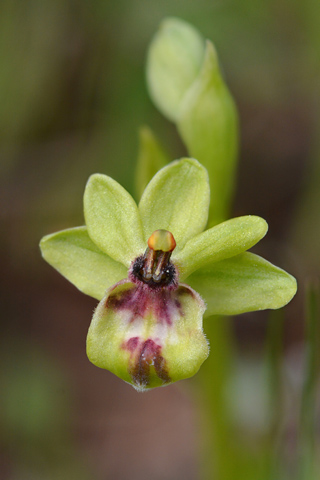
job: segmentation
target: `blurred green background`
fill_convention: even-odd
[[[254,250],[298,277],[300,292],[281,315],[270,318],[267,312],[244,314],[232,320],[232,346],[235,360],[223,389],[231,422],[241,445],[245,466],[236,479],[292,478],[303,452],[299,434],[302,386],[305,381],[305,284],[319,275],[320,265],[320,128],[319,113],[320,3],[313,0],[219,0],[215,1],[167,0],[104,1],[68,0],[1,0],[0,10],[0,141],[1,254],[0,423],[0,477],[9,480],[111,479],[198,480],[204,460],[201,410],[203,391],[197,387],[197,378],[141,395],[112,375],[91,365],[85,355],[85,337],[96,301],[81,294],[41,259],[38,244],[42,236],[60,229],[83,224],[82,195],[88,175],[97,171],[112,176],[134,195],[134,172],[138,148],[138,129],[143,124],[151,126],[174,159],[186,154],[173,126],[161,117],[148,98],[144,76],[147,45],[163,17],[174,15],[189,21],[216,44],[226,80],[240,110],[241,148],[233,215],[257,214],[269,221],[269,234]],[[317,370],[313,371],[313,389],[317,388]],[[319,425],[319,402],[311,407],[317,412]]]

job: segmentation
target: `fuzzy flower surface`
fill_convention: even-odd
[[[193,376],[210,353],[203,331],[203,317],[213,315],[230,315],[257,310],[280,308],[289,302],[296,292],[296,281],[292,276],[258,256],[247,251],[267,233],[267,224],[262,218],[252,215],[234,218],[206,230],[210,197],[210,191],[207,170],[194,159],[184,158],[170,164],[159,171],[146,187],[138,206],[128,192],[112,178],[101,174],[94,174],[89,178],[84,195],[84,213],[86,226],[68,229],[43,237],[40,246],[44,259],[83,292],[99,300],[87,335],[87,356],[92,363],[113,373],[141,391]]]

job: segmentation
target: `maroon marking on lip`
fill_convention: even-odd
[[[137,349],[139,342],[139,337],[132,337],[124,344],[124,348],[132,353]]]
[[[187,292],[180,292],[180,288],[173,290],[166,289],[152,290],[144,285],[139,285],[133,284],[129,289],[119,292],[115,291],[110,293],[106,301],[106,307],[118,311],[130,311],[130,323],[134,322],[137,318],[144,318],[147,311],[152,312],[157,321],[171,326],[178,311],[180,316],[184,315],[181,303],[179,297]]]
[[[147,386],[150,382],[150,368],[153,364],[157,375],[164,383],[169,383],[171,380],[167,372],[166,361],[161,354],[161,346],[155,343],[151,338],[144,341],[141,340],[137,337],[132,337],[125,343],[126,344],[122,347],[130,352],[130,358],[128,371],[131,376],[134,383],[138,386]]]
[[[148,307],[148,298],[145,294],[142,289],[135,285],[130,288],[122,292],[116,293],[111,293],[107,299],[105,307],[120,311],[126,310],[131,312],[130,322],[133,322],[136,318],[140,317],[144,317],[146,311]]]
[[[155,315],[159,318],[161,322],[165,322],[168,325],[172,325],[172,315],[174,312],[175,308],[174,298],[174,294],[169,291],[162,291],[156,296],[156,300],[154,306]]]

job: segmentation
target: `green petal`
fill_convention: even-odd
[[[170,161],[169,156],[165,153],[152,131],[147,127],[141,127],[139,134],[139,149],[138,160],[136,170],[136,188],[139,198],[140,198],[147,185],[154,175]]]
[[[201,162],[208,171],[210,180],[211,196],[209,218],[210,226],[218,223],[226,218],[233,192],[236,162],[238,151],[238,117],[233,99],[221,75],[216,51],[212,43],[207,41],[204,61],[200,72],[197,78],[185,95],[181,103],[177,123],[178,130],[188,150],[188,154]]]
[[[283,270],[273,265],[257,255],[250,253],[244,253],[237,256],[203,267],[189,277],[188,282],[204,299],[207,304],[206,316],[213,315],[231,315],[258,310],[281,308],[289,302],[296,293],[297,288],[296,279]]]
[[[145,288],[140,288],[128,281],[123,281],[109,290],[96,309],[89,330],[87,340],[87,354],[90,361],[98,367],[107,369],[135,387],[139,391],[165,385],[194,375],[208,355],[208,345],[202,330],[202,318],[205,306],[200,296],[187,285],[181,285],[174,291],[167,290],[151,291]]]
[[[185,158],[180,160],[173,162],[158,172],[148,185],[140,201],[139,208],[144,229],[145,239],[147,240],[152,233],[158,229],[162,229],[170,231],[174,235],[177,245],[177,250],[181,249],[187,241],[195,235],[202,231],[205,227],[207,220],[210,192],[209,187],[208,176],[205,168],[193,159]]]
[[[78,227],[72,229],[64,230],[44,237],[40,243],[41,252],[45,260],[78,288],[82,292],[99,300],[104,296],[106,289],[127,276],[127,269],[121,264],[115,261],[105,254],[93,243],[88,234],[86,227]]]
[[[257,243],[266,234],[268,227],[266,221],[257,216],[245,216],[232,219],[222,223],[192,238],[178,254],[174,256],[173,261],[178,265],[181,278],[184,279],[197,269],[206,264],[219,261],[223,259],[237,255],[247,250]]]
[[[103,174],[94,174],[89,179],[85,190],[84,199],[84,210],[86,223],[89,235],[97,246],[115,260],[129,267],[133,259],[145,251],[146,246],[143,240],[141,222],[138,209],[133,199],[127,191],[113,179]]]

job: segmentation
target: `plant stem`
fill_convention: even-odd
[[[305,370],[301,404],[300,431],[299,445],[300,449],[298,453],[299,457],[299,473],[298,478],[302,480],[308,479],[313,480],[319,478],[317,470],[319,467],[316,463],[316,410],[317,392],[316,390],[320,372],[320,347],[319,286],[318,282],[309,285],[307,293],[306,305],[307,309],[306,320]]]

